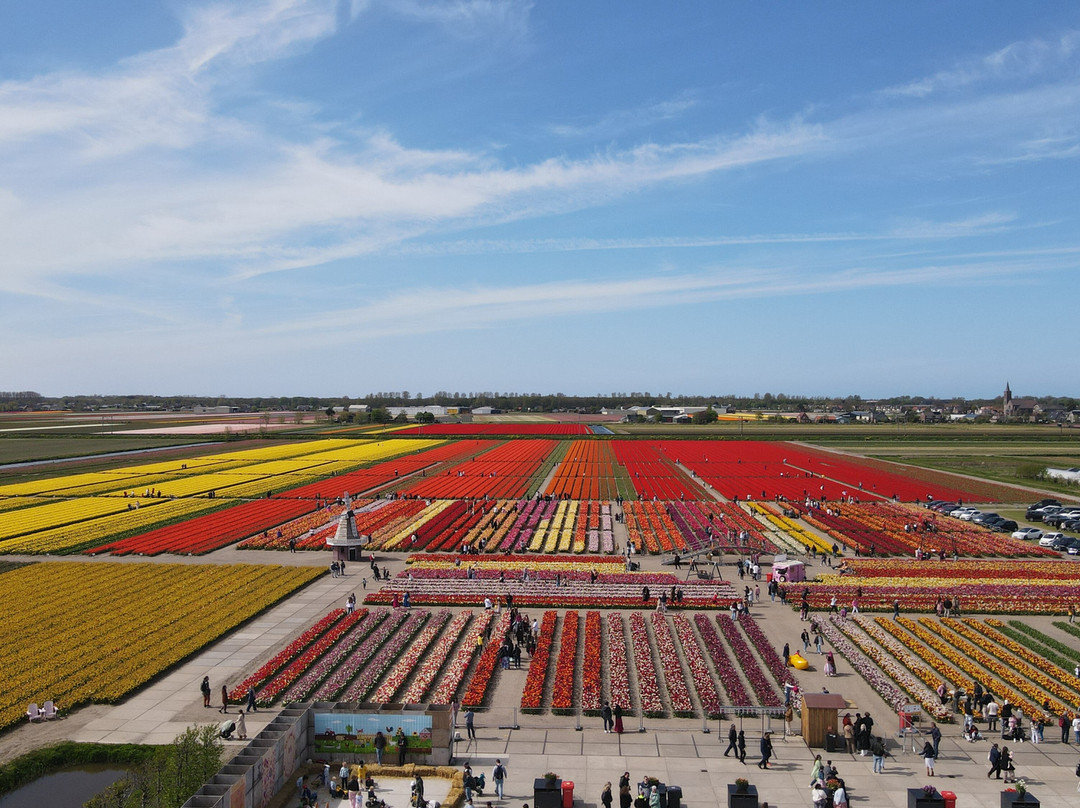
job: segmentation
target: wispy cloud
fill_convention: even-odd
[[[1000,82],[1026,79],[1049,72],[1055,72],[1072,63],[1080,49],[1080,31],[1068,31],[1053,39],[1037,38],[1013,43],[984,56],[965,60],[949,68],[919,79],[883,90],[883,95],[921,98],[935,93],[957,91],[988,81]]]
[[[557,136],[566,137],[610,138],[627,132],[651,127],[660,122],[678,118],[698,103],[696,95],[691,92],[684,92],[675,98],[655,103],[640,106],[633,109],[611,111],[597,120],[585,122],[550,124],[549,131]]]

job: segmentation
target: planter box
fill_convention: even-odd
[[[562,797],[561,796],[561,788],[562,782],[560,778],[553,781],[549,781],[543,778],[534,779],[534,795],[533,799],[535,808],[561,808]]]
[[[759,801],[756,786],[752,785],[748,786],[745,792],[738,792],[734,784],[727,784],[728,798],[728,808],[759,808]]]
[[[1013,808],[1014,806],[1026,808],[1040,808],[1040,801],[1029,792],[1021,796],[1017,792],[1009,791],[1001,792],[1000,801],[1001,808]]]
[[[944,808],[945,803],[943,797],[939,794],[933,797],[927,797],[921,788],[916,789],[907,789],[908,799],[907,804],[908,808]]]

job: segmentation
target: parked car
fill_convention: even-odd
[[[1056,540],[1060,539],[1064,540],[1066,538],[1062,532],[1049,532],[1043,534],[1039,539],[1039,545],[1043,547],[1052,547],[1052,546]]]
[[[969,520],[977,524],[983,524],[995,518],[1004,518],[995,512],[988,512],[986,513],[980,513],[973,517]]]
[[[1060,523],[1059,528],[1063,530],[1067,530],[1071,532],[1080,532],[1080,518],[1070,520]]]
[[[1069,507],[1070,508],[1060,510],[1048,515],[1044,515],[1043,522],[1053,526],[1058,526],[1064,522],[1080,518],[1080,509]]]
[[[1013,520],[1003,520],[993,522],[988,525],[993,532],[1006,533],[1010,533],[1018,529],[1018,524]]]
[[[947,513],[959,507],[959,504],[955,502],[939,501],[930,505],[930,509],[940,513]]]
[[[961,519],[965,518],[969,519],[980,513],[978,509],[967,507],[961,507],[949,512],[949,516]]]
[[[1066,548],[1066,552],[1071,555],[1080,555],[1080,538],[1072,538]]]
[[[1027,507],[1029,510],[1033,509],[1042,508],[1051,505],[1056,505],[1060,507],[1061,503],[1055,499],[1051,498],[1045,498]]]
[[[1020,528],[1012,533],[1012,537],[1021,540],[1040,540],[1043,534],[1042,530],[1032,527],[1028,527],[1026,528]]]
[[[1067,549],[1068,545],[1072,543],[1075,539],[1064,536],[1063,535],[1061,538],[1057,539],[1052,543],[1051,548],[1059,551]]]
[[[1030,512],[1027,517],[1031,521],[1045,521],[1046,518],[1056,512],[1062,510],[1061,505],[1051,505],[1036,509]]]

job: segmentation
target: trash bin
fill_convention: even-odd
[[[667,796],[668,808],[681,808],[682,788],[679,786],[672,785],[667,787]]]
[[[944,801],[944,808],[955,808],[957,796],[954,792],[948,791],[942,791],[941,794]]]
[[[827,733],[825,737],[825,748],[827,753],[833,753],[843,751],[845,747],[845,743],[837,733]]]
[[[574,785],[574,781],[562,780],[562,808],[572,808],[574,797],[573,798]]]

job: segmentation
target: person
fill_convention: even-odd
[[[845,787],[842,780],[833,794],[833,804],[834,808],[848,808],[848,800]]]
[[[603,704],[601,711],[601,716],[605,733],[611,733],[613,726],[613,716],[611,706],[606,700]]]
[[[417,772],[415,774],[412,786],[412,790],[417,808],[423,808],[425,804],[424,791],[424,782],[421,775]]]
[[[236,730],[239,740],[247,740],[246,721],[244,711],[240,710],[237,715],[236,722]]]
[[[817,754],[815,757],[810,776],[810,784],[813,785],[822,779],[823,765],[821,755]]]
[[[348,597],[346,603],[346,612],[349,616],[354,612],[355,608],[356,601],[355,594],[351,593]]]
[[[939,751],[940,741],[942,736],[940,731],[935,722],[931,722],[930,737],[932,741],[935,760],[938,755]]]
[[[602,790],[600,799],[604,808],[612,808],[613,799],[611,782],[607,782]]]
[[[203,695],[204,707],[211,707],[211,688],[209,678],[208,676],[204,676],[200,688],[202,695]]]
[[[873,772],[876,774],[884,772],[884,759],[887,753],[882,737],[875,737],[871,745],[871,752],[873,756]]]
[[[475,714],[472,708],[466,709],[465,718],[465,722],[467,738],[470,740],[475,740],[476,736],[474,722],[475,718]]]
[[[828,801],[828,795],[822,784],[819,782],[815,782],[812,787],[811,796],[814,808],[825,808]]]
[[[354,770],[349,777],[347,788],[348,788],[348,796],[350,808],[357,808],[359,792],[360,789],[359,778]]]
[[[629,784],[621,785],[619,789],[619,808],[632,808],[633,800]]]
[[[739,759],[741,764],[745,765],[746,751],[746,740],[744,731],[740,729],[738,736]]]
[[[793,729],[794,711],[792,703],[789,700],[786,706],[784,715],[785,729],[785,738],[794,735]]]
[[[769,732],[765,732],[762,737],[759,744],[761,756],[761,759],[758,764],[758,768],[765,769],[769,768],[769,759],[771,758],[773,749],[771,738]]]
[[[729,742],[724,754],[726,758],[733,750],[738,757],[737,740],[738,735],[736,726],[733,722],[730,726],[728,734]]]
[[[988,731],[996,731],[998,726],[998,720],[1000,708],[996,700],[992,698],[986,705],[984,710],[988,723]]]
[[[228,713],[228,691],[226,685],[223,684],[221,690],[221,695],[222,705],[218,712],[226,714]]]
[[[501,763],[501,759],[496,759],[492,774],[496,796],[500,800],[504,800],[504,782],[506,775],[506,769]]]
[[[398,765],[401,766],[405,765],[406,757],[408,746],[408,740],[402,728],[399,727],[395,738],[395,742],[398,748]]]
[[[660,808],[660,799],[658,786],[653,786],[649,789],[648,804],[649,808]]]
[[[987,775],[988,779],[996,774],[996,779],[1001,779],[1001,751],[997,743],[993,743],[988,753],[988,760],[990,768]]]
[[[1007,747],[1002,747],[1000,763],[1000,768],[1004,775],[1004,783],[1012,783],[1016,781],[1015,772],[1015,760],[1014,756]]]
[[[613,729],[616,734],[622,734],[624,730],[623,723],[623,711],[620,704],[616,704],[613,709],[614,719]]]
[[[373,740],[373,744],[376,756],[376,761],[380,766],[383,762],[383,756],[387,741],[385,736],[381,730],[378,730]]]
[[[855,732],[854,725],[849,715],[845,715],[844,721],[842,726],[842,730],[846,749],[849,754],[854,757],[855,749]]]
[[[256,700],[255,687],[253,686],[248,688],[246,706],[247,712],[257,712]]]
[[[789,644],[786,641],[783,647],[782,658],[784,661],[785,666],[790,666],[790,656],[791,656]]]
[[[929,739],[924,744],[922,751],[922,755],[926,769],[927,776],[934,776],[934,760],[935,760],[933,744]]]

